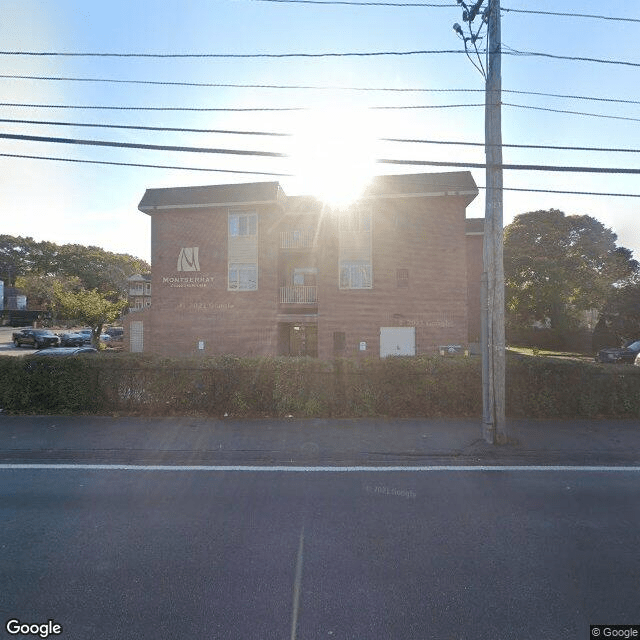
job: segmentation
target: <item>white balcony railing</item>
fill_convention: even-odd
[[[280,232],[280,249],[311,248],[315,246],[315,234],[314,230],[304,229],[302,230],[293,230]]]
[[[298,285],[296,286],[292,286],[280,287],[280,304],[317,304],[317,286],[306,286]]]

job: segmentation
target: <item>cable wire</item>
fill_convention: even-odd
[[[89,140],[20,135],[16,134],[0,134],[0,139],[4,139],[39,142],[114,147],[136,149],[188,152],[242,155],[286,158],[290,156],[281,153],[264,151],[220,149],[197,147],[179,147],[159,145],[152,145],[94,140]],[[503,170],[526,170],[560,172],[622,174],[640,175],[640,169],[603,167],[553,166],[547,165],[501,164]],[[442,161],[410,160],[396,159],[376,159],[375,163],[421,166],[436,166],[470,168],[487,168],[486,163],[466,163]]]
[[[14,103],[0,103],[0,107],[35,108],[58,109],[110,110],[127,111],[147,111],[202,112],[290,112],[313,111],[312,107],[259,107],[237,108],[203,107],[155,107],[143,106],[139,107],[133,106],[79,105],[45,104]],[[441,109],[475,107],[485,107],[484,103],[466,104],[422,105],[378,106],[365,107],[370,110],[400,110]]]
[[[452,3],[448,4],[422,3],[381,2],[360,2],[348,0],[249,0],[255,2],[279,3],[323,5],[338,5],[359,6],[368,7],[373,6],[396,7],[410,8],[412,7],[447,8],[456,7],[457,5]]]
[[[214,88],[233,88],[291,90],[349,91],[358,92],[395,92],[406,93],[413,92],[436,93],[484,93],[485,89],[447,88],[443,89],[408,87],[372,87],[329,85],[284,85],[262,84],[220,83],[188,82],[184,81],[161,81],[130,79],[96,78],[87,78],[52,76],[35,76],[12,74],[0,74],[0,78],[29,80],[85,82],[150,85],[165,86],[180,86]],[[622,99],[618,98],[576,95],[503,89],[501,93],[507,93],[578,100],[630,104],[640,104],[639,100]]]
[[[591,14],[571,13],[557,12],[538,10],[515,9],[507,8],[501,5],[501,11],[526,14],[532,14],[578,18],[585,18],[598,19],[612,21],[618,21],[639,23],[640,19],[624,17],[617,17]]]
[[[45,160],[72,163],[133,167],[142,168],[153,168],[178,170],[212,172],[238,174],[273,176],[286,177],[292,177],[294,174],[269,172],[236,170],[209,168],[169,165],[146,164],[93,160],[30,155],[18,154],[0,153],[0,157],[7,157],[25,159]]]
[[[568,110],[555,109],[551,108],[516,104],[503,102],[502,105],[505,106],[533,110],[567,114],[572,115],[577,115],[602,118],[631,121],[640,121],[640,118],[636,118],[625,116],[618,116],[606,114],[601,114]]]
[[[0,123],[25,124],[53,126],[61,126],[116,129],[150,131],[223,134],[228,135],[286,137],[293,137],[295,134],[280,132],[193,128],[149,126],[70,122],[10,119],[0,118]],[[502,148],[577,151],[620,153],[640,153],[640,149],[630,148],[608,147],[573,146],[530,144],[511,144],[503,143]],[[387,137],[380,137],[376,139],[383,142],[400,143],[425,144],[456,146],[467,146],[482,147],[491,146],[483,142],[461,141]]]
[[[277,152],[250,150],[224,149],[203,147],[196,147],[161,145],[133,143],[98,140],[93,140],[39,136],[0,133],[0,139],[65,144],[69,144],[110,147],[134,149],[164,151],[188,152],[221,154],[251,156],[274,157],[290,157],[285,154]]]
[[[113,124],[68,122],[33,120],[12,119],[0,118],[0,122],[19,124],[29,124],[55,126],[64,126],[117,129],[153,131],[225,134],[237,135],[258,136],[289,137],[293,134],[288,133],[242,130],[211,129],[201,128],[169,127]]]
[[[144,53],[122,52],[64,52],[42,51],[0,51],[0,55],[38,57],[104,57],[127,58],[185,59],[198,58],[230,59],[281,58],[312,58],[335,57],[366,57],[389,56],[403,56],[433,54],[465,54],[464,50],[450,50],[420,50],[398,51],[352,52],[329,52],[307,53],[302,52],[288,53],[264,53],[236,54],[224,53],[220,54],[206,53]]]
[[[206,172],[213,172],[234,174],[285,177],[295,177],[294,174],[269,172],[235,170],[184,166],[131,163],[56,157],[20,154],[0,153],[0,157],[54,161],[72,163],[143,168],[152,168]],[[640,198],[640,193],[621,193],[551,190],[550,189],[516,188],[504,187],[503,191],[543,193],[613,197],[625,197]],[[478,189],[486,189],[486,186],[478,186]]]

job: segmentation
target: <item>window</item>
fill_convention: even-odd
[[[397,281],[397,288],[408,288],[409,282],[409,273],[408,269],[396,269]]]
[[[340,265],[340,289],[368,289],[372,288],[372,271],[370,262],[342,262]]]
[[[228,282],[228,289],[235,291],[246,291],[257,290],[257,265],[253,264],[229,263]]]
[[[253,213],[239,213],[237,214],[229,214],[229,236],[234,237],[249,236],[253,236],[257,235],[257,214]]]

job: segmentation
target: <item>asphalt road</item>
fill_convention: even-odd
[[[151,467],[40,468],[6,465],[0,468],[0,570],[2,622],[14,618],[27,623],[46,623],[50,618],[63,627],[60,639],[167,638],[250,639],[488,639],[589,638],[589,624],[640,624],[639,572],[640,470],[474,469],[461,470],[453,468],[324,470],[239,467],[231,470],[211,468],[161,470]],[[20,637],[3,630],[0,637]]]

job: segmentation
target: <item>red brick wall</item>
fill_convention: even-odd
[[[338,243],[325,252],[321,270],[322,289],[319,294],[319,358],[329,358],[333,353],[333,331],[344,331],[346,335],[345,355],[378,356],[380,326],[416,326],[416,353],[432,353],[442,344],[467,344],[467,298],[466,257],[464,237],[464,205],[453,198],[427,198],[381,200],[373,207],[373,288],[369,290],[340,290],[338,286]],[[408,269],[408,288],[398,288],[397,269]],[[359,342],[367,342],[367,352],[359,351]]]
[[[378,357],[380,326],[412,326],[416,328],[416,353],[432,353],[442,344],[467,344],[469,333],[467,314],[468,296],[476,303],[475,288],[468,288],[467,263],[475,254],[475,241],[465,240],[465,209],[463,199],[454,197],[380,199],[373,204],[372,237],[373,288],[369,290],[339,290],[339,249],[336,217],[318,215],[318,245],[314,255],[301,258],[318,268],[318,357],[326,359],[334,356],[334,332],[345,332],[346,344],[341,355]],[[283,260],[279,248],[279,230],[294,227],[293,219],[274,205],[254,207],[258,214],[258,290],[243,292],[227,291],[227,207],[154,212],[152,216],[152,308],[145,314],[145,351],[167,355],[214,354],[265,355],[278,354],[278,322],[287,321],[278,303]],[[177,271],[178,255],[182,247],[198,247],[200,272]],[[407,288],[398,288],[397,269],[408,270]],[[359,342],[367,342],[367,351],[359,352]],[[198,350],[198,341],[204,341],[204,350]],[[476,272],[473,266],[468,272],[474,279]]]
[[[152,285],[153,297],[152,307],[154,318],[147,344],[149,349],[169,355],[176,355],[201,353],[208,355],[227,353],[247,355],[274,354],[277,346],[276,317],[277,307],[277,245],[269,239],[269,233],[280,213],[273,208],[258,207],[258,291],[227,291],[227,230],[228,208],[184,210],[153,214],[154,240],[152,251],[153,277]],[[181,247],[198,247],[200,272],[177,272],[177,260]],[[172,281],[168,279],[210,279],[204,282]],[[200,341],[204,341],[204,350],[197,349]]]

